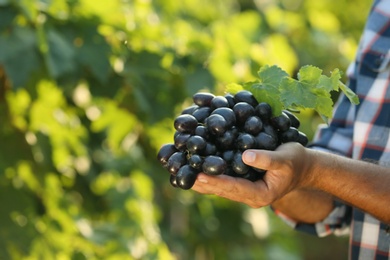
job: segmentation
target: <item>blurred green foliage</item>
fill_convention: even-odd
[[[369,1],[291,0],[182,0],[120,0],[104,1],[82,0],[0,0],[0,205],[0,259],[327,259],[346,256],[346,240],[333,237],[318,239],[294,232],[266,209],[250,209],[246,206],[209,196],[202,196],[190,191],[175,190],[170,186],[167,173],[157,163],[156,154],[161,145],[172,141],[173,132],[172,121],[182,108],[191,103],[191,96],[200,89],[222,94],[227,83],[251,81],[260,66],[276,64],[292,75],[303,65],[310,64],[320,67],[325,73],[335,68],[345,69],[353,57],[369,6]],[[303,125],[301,129],[311,138],[315,128],[321,120],[311,111],[303,111],[299,116]]]

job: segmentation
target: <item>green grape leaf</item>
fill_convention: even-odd
[[[307,84],[310,86],[314,86],[318,85],[319,79],[320,78],[322,74],[322,70],[316,67],[309,65],[308,65],[300,68],[300,69],[297,76],[299,81],[302,83]]]
[[[351,89],[346,86],[341,82],[339,82],[339,87],[350,101],[352,104],[356,105],[360,103],[359,98]]]
[[[260,68],[258,72],[258,76],[259,78],[258,82],[248,83],[244,84],[244,89],[250,91],[259,102],[265,102],[269,104],[273,109],[273,114],[280,114],[284,108],[284,106],[279,97],[280,95],[279,87],[280,83],[283,78],[288,77],[288,74],[280,68],[276,66],[267,66],[267,65]]]
[[[258,72],[259,80],[259,81],[267,86],[278,89],[281,80],[284,78],[289,76],[287,72],[276,66],[269,66],[268,65],[261,67]]]
[[[278,88],[270,87],[271,86],[264,83],[259,83],[261,82],[257,83],[244,84],[244,89],[245,89],[251,92],[259,102],[265,102],[269,104],[272,108],[275,115],[277,115],[281,114],[281,113],[284,108],[283,104],[280,99],[280,92]]]
[[[290,77],[287,72],[276,66],[269,66],[267,65],[260,68],[258,72],[258,81],[244,83],[240,85],[233,83],[228,85],[227,91],[231,93],[236,93],[243,89],[250,91],[259,102],[266,102],[271,105],[273,112],[273,116],[277,116],[281,114],[284,109],[291,109],[295,110],[308,109],[314,109],[326,123],[332,115],[334,103],[330,92],[342,90],[353,104],[359,104],[359,97],[350,89],[340,81],[342,75],[339,69],[334,69],[329,76],[323,75],[322,70],[317,67],[310,65],[303,66],[298,70],[297,79]]]
[[[281,81],[280,88],[281,92],[280,97],[285,107],[306,108],[316,108],[316,95],[311,91],[308,83],[303,82],[290,78],[286,77]]]

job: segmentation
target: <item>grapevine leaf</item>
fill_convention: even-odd
[[[281,93],[280,97],[285,107],[308,108],[316,108],[316,95],[310,91],[309,84],[301,82],[292,78],[287,77],[282,80],[280,85]]]
[[[339,86],[340,88],[346,96],[350,101],[352,103],[355,105],[359,104],[360,103],[359,98],[351,89],[346,86],[341,82],[339,82]]]
[[[268,65],[261,67],[259,71],[258,70],[258,75],[261,83],[262,83],[267,86],[278,89],[279,87],[280,82],[284,77],[288,77],[289,76],[287,72],[276,66],[266,66]]]
[[[306,66],[301,67],[298,73],[298,80],[303,83],[312,86],[316,86],[318,83],[322,73],[322,70],[314,66],[308,65]]]
[[[272,107],[273,113],[276,116],[281,114],[283,109],[285,108],[279,97],[280,97],[280,92],[278,88],[270,87],[270,85],[258,82],[259,83],[256,83],[244,84],[244,88],[252,93],[258,101],[259,102],[266,102]]]
[[[327,96],[318,96],[316,101],[316,105],[314,108],[323,118],[324,120],[324,116],[326,118],[330,118],[332,115],[333,99],[332,101],[331,96],[330,94]],[[326,119],[325,121],[327,121]]]
[[[282,110],[285,108],[279,97],[280,95],[279,86],[282,79],[289,76],[287,73],[276,65],[270,66],[267,65],[260,68],[258,72],[259,82],[253,83],[244,84],[244,88],[252,93],[258,102],[266,102],[272,107],[274,116],[281,114]]]

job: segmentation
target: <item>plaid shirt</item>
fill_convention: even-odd
[[[390,0],[375,0],[368,18],[366,26],[362,36],[357,55],[355,60],[348,69],[349,87],[360,97],[360,104],[355,106],[342,94],[338,100],[331,123],[327,126],[319,128],[311,146],[315,149],[322,149],[360,160],[366,159],[375,161],[382,165],[390,165]],[[350,234],[350,259],[390,259],[390,235],[388,226],[368,214],[335,201],[335,207],[331,214],[322,222],[311,225],[294,222],[280,212],[274,212],[296,229],[304,231],[321,236],[325,236],[332,233],[341,234],[346,232]]]

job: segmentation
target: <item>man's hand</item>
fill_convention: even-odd
[[[203,194],[212,194],[235,201],[244,203],[254,208],[266,206],[276,201],[295,189],[308,186],[312,178],[308,173],[312,172],[309,170],[311,160],[310,155],[304,147],[297,143],[287,143],[278,147],[276,151],[256,150],[248,150],[243,153],[243,161],[250,166],[266,170],[267,172],[262,180],[254,182],[241,178],[236,178],[225,175],[213,176],[209,176],[202,173],[198,175],[198,177],[192,189]]]

